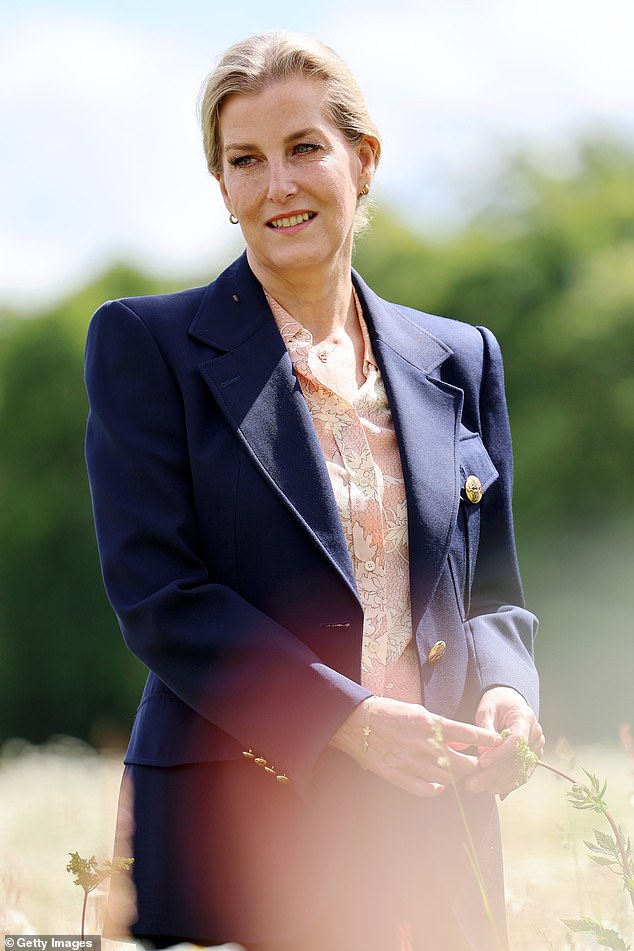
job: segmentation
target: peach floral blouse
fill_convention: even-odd
[[[320,359],[311,334],[267,294],[267,299],[286,346],[309,409],[325,459],[353,567],[364,616],[361,683],[375,694],[413,702],[422,702],[421,684],[411,620],[409,576],[407,502],[398,446],[383,380],[375,359],[359,301],[355,292],[355,305],[364,340],[363,383],[358,387],[353,368],[342,360],[336,347],[330,351],[326,363]]]

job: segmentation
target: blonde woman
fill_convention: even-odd
[[[183,940],[206,945],[234,941],[253,951],[384,951],[400,949],[497,949],[506,947],[500,850],[495,798],[516,786],[515,743],[522,736],[539,755],[544,741],[536,716],[538,687],[531,649],[537,620],[524,608],[514,546],[511,507],[512,459],[499,350],[491,332],[384,302],[350,268],[355,233],[363,224],[382,145],[355,81],[335,52],[310,38],[281,32],[250,38],[228,50],[206,83],[200,105],[208,168],[219,184],[231,224],[241,229],[247,251],[209,286],[170,295],[108,302],[95,314],[88,337],[86,375],[91,406],[86,450],[105,584],[127,644],[150,670],[126,758],[125,788],[130,797],[135,902],[130,933],[160,948]]]

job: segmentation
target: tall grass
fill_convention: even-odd
[[[62,740],[38,748],[16,743],[6,745],[0,758],[0,932],[78,933],[82,896],[66,870],[69,851],[108,860],[111,856],[118,790],[122,768],[120,755],[99,755],[75,740]],[[565,797],[570,785],[539,769],[528,783],[509,796],[500,806],[505,853],[508,916],[512,951],[539,951],[543,949],[592,949],[598,946],[590,936],[572,935],[560,919],[591,917],[615,927],[625,935],[632,935],[632,909],[618,879],[589,860],[582,840],[591,839],[597,816],[572,809]],[[582,763],[608,781],[610,808],[628,832],[634,824],[634,805],[631,766],[622,750],[593,746],[578,751]],[[105,894],[98,888],[89,898],[85,932],[99,932]]]

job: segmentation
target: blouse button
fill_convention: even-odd
[[[372,559],[369,559],[365,561],[364,566],[366,570],[371,572],[375,570],[376,564]]]

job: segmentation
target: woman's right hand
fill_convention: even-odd
[[[330,743],[356,760],[362,768],[367,769],[389,782],[409,792],[422,797],[432,797],[443,791],[446,786],[476,772],[478,757],[462,751],[470,747],[487,748],[500,744],[503,740],[497,732],[435,715],[423,706],[393,699],[372,696],[360,703],[332,737]]]

